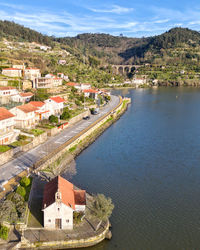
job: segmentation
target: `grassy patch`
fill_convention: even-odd
[[[69,149],[70,154],[71,153],[74,152],[76,150],[77,146],[77,145],[74,146]]]
[[[55,128],[55,126],[51,124],[44,124],[39,126],[42,128],[50,129]]]
[[[11,149],[9,146],[5,145],[0,145],[0,152],[5,152]]]
[[[0,226],[0,238],[4,240],[7,240],[8,239],[9,229],[8,227],[1,225]]]
[[[34,136],[38,136],[44,133],[44,131],[40,129],[31,129],[31,131],[30,131]]]

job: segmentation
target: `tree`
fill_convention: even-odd
[[[70,118],[71,116],[70,112],[68,111],[64,111],[60,117],[62,120],[66,120]]]
[[[107,198],[102,194],[98,194],[94,197],[94,201],[92,205],[92,209],[93,213],[100,221],[98,225],[97,226],[96,231],[98,230],[102,222],[103,221],[107,220],[111,215],[114,208],[114,204],[112,202],[111,198]]]
[[[26,191],[24,187],[20,186],[19,185],[16,191],[16,193],[20,195],[21,195],[24,199],[26,195]]]
[[[49,118],[50,123],[58,123],[58,117],[57,117],[53,115],[52,114]]]
[[[20,180],[20,185],[24,187],[26,187],[30,185],[30,178],[24,177]]]

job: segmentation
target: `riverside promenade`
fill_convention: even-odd
[[[32,168],[34,164],[57,149],[63,144],[66,143],[76,136],[82,131],[89,127],[107,114],[108,114],[120,104],[120,98],[112,95],[111,97],[111,101],[101,109],[99,115],[92,115],[90,120],[82,120],[70,127],[65,129],[59,134],[53,137],[49,138],[46,142],[27,152],[19,156],[5,164],[0,167],[0,184],[5,188],[7,187],[9,182],[13,183],[12,182],[15,177],[20,176],[24,171],[28,172],[30,168]],[[5,192],[0,192],[0,199],[5,195]],[[13,186],[14,188],[14,183]]]

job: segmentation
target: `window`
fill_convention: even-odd
[[[58,211],[60,211],[60,208],[58,208]]]
[[[51,219],[49,219],[48,222],[51,222]]]
[[[66,223],[69,223],[69,219],[68,220],[67,218]]]

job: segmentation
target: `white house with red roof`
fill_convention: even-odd
[[[36,124],[36,117],[35,113],[38,109],[32,105],[28,103],[28,104],[21,105],[11,109],[10,112],[15,115],[15,119],[16,127],[19,128],[25,128],[23,129],[30,128],[34,128]]]
[[[98,91],[94,89],[84,89],[83,92],[85,97],[91,98],[97,100],[95,99],[99,99],[98,98],[99,91]]]
[[[51,115],[59,115],[63,112],[64,104],[65,100],[62,98],[58,96],[54,97],[52,97],[46,100],[45,99],[45,103],[48,105],[46,106],[49,111],[50,111]]]
[[[27,80],[35,80],[37,78],[41,77],[40,69],[36,68],[33,68],[29,67],[25,69],[24,72],[24,78]]]
[[[51,114],[52,113],[48,110],[48,106],[45,102],[37,101],[32,101],[28,103],[30,104],[36,108],[38,109],[35,112],[36,116],[36,120],[40,121],[44,119],[48,119]]]
[[[17,94],[18,94],[18,90],[14,87],[8,86],[0,86],[0,97],[8,97],[13,96]]]
[[[85,212],[86,200],[86,190],[75,190],[73,184],[63,178],[59,176],[46,184],[44,189],[42,209],[44,216],[44,228],[51,229],[73,229],[73,212]]]
[[[3,75],[11,77],[22,77],[22,70],[17,68],[6,68],[2,69],[2,75]]]
[[[0,145],[7,144],[11,143],[16,140],[15,132],[14,131],[15,119],[14,119],[15,117],[11,112],[6,109],[2,107],[0,107]]]
[[[20,93],[19,93],[15,95],[11,96],[12,101],[17,102],[23,102],[21,103],[29,102],[31,98],[33,95],[33,93],[29,92],[22,92]]]

